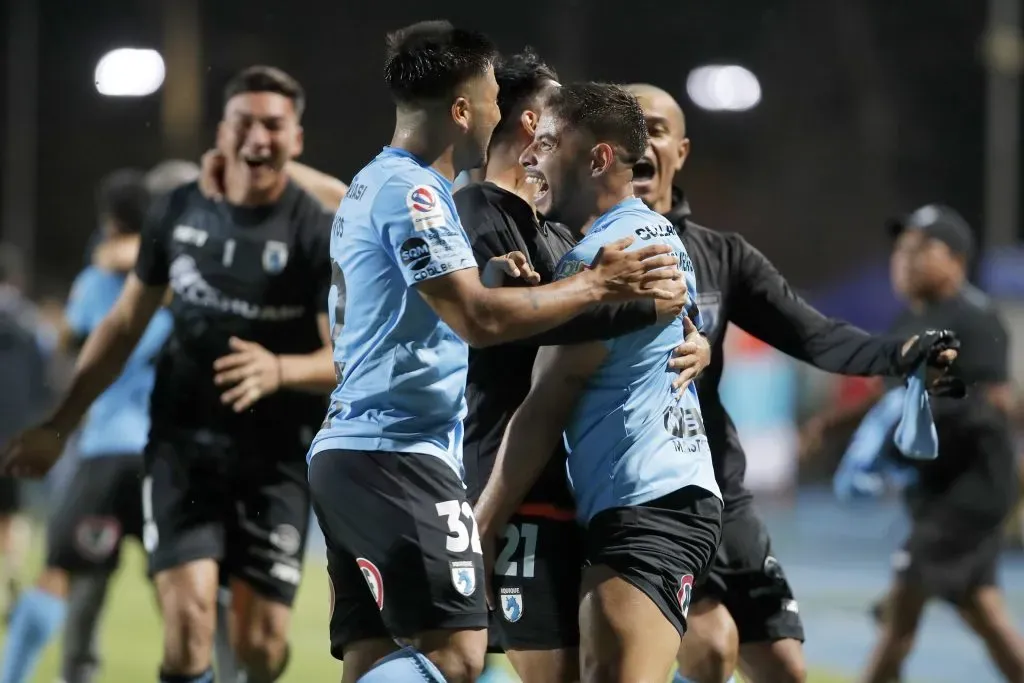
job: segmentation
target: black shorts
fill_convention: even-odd
[[[709,598],[719,602],[727,608],[736,624],[740,643],[772,642],[783,639],[804,640],[804,631],[796,600],[779,562],[772,554],[770,537],[764,524],[750,505],[746,504],[738,508],[727,508],[723,517],[722,540],[710,571],[703,581],[699,582],[694,592],[694,602]]]
[[[491,620],[493,635],[492,641],[503,650],[548,650],[579,647],[578,607],[584,551],[584,532],[575,519],[574,511],[539,503],[526,503],[512,516],[502,538],[498,540],[493,585],[496,601]]]
[[[144,455],[145,477],[142,484],[144,521],[143,542],[149,557],[150,575],[201,559],[218,560],[222,574],[247,582],[263,597],[291,606],[301,579],[310,514],[310,500],[305,475],[304,450],[299,442],[269,440],[240,443],[207,434],[188,433],[173,437],[151,438]]]
[[[353,641],[382,638],[407,638],[424,631],[436,629],[481,629],[487,626],[482,554],[478,532],[462,482],[449,466],[434,456],[407,453],[330,450],[315,454],[309,466],[309,478],[316,515],[326,539],[328,568],[334,602],[330,623],[331,654],[342,660],[345,648]]]
[[[63,569],[69,572],[113,571],[118,563],[121,544],[125,536],[141,537],[142,519],[140,484],[142,477],[142,457],[138,454],[114,454],[102,456],[81,457],[76,470],[48,523],[47,530],[47,566]]]
[[[717,496],[698,486],[687,486],[677,491],[640,505],[606,509],[595,515],[588,524],[586,531],[586,561],[590,566],[605,565],[647,595],[683,636],[686,629],[686,620],[694,584],[708,571],[721,537],[722,502]]]
[[[0,476],[0,515],[12,515],[18,512],[21,507],[20,485],[18,480],[14,478]]]
[[[947,525],[914,523],[910,534],[901,551],[894,554],[893,567],[897,575],[906,582],[955,605],[960,604],[978,588],[997,585],[997,569],[1003,541],[1003,530],[1001,526],[989,529],[954,529]]]

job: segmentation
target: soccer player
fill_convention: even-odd
[[[666,364],[684,332],[681,316],[612,340],[542,348],[537,354],[530,393],[510,421],[494,470],[476,509],[482,535],[489,540],[503,526],[549,460],[564,429],[569,475],[584,536],[585,559],[579,608],[581,681],[663,681],[670,671],[684,633],[693,582],[709,568],[719,541],[722,505],[694,384],[677,393]],[[602,246],[629,234],[643,243],[667,244],[678,254],[689,290],[693,293],[693,267],[671,224],[632,195],[632,168],[646,149],[647,133],[642,110],[634,97],[618,86],[584,82],[555,89],[543,107],[532,144],[521,157],[528,177],[547,186],[549,216],[583,233],[583,239],[559,263],[555,278],[564,278],[588,267]]]
[[[579,680],[577,597],[583,558],[582,533],[575,519],[575,505],[566,482],[564,451],[553,458],[506,527],[493,584],[499,603],[492,615],[492,640],[500,645],[523,680],[539,683]],[[501,58],[495,66],[501,121],[492,136],[484,180],[454,193],[455,204],[481,270],[490,260],[515,250],[524,252],[543,283],[552,281],[559,260],[577,244],[573,234],[567,227],[546,220],[536,212],[535,197],[546,189],[529,178],[519,158],[532,142],[543,98],[557,87],[557,74],[529,49],[521,53]],[[608,339],[680,316],[685,302],[685,288],[681,286],[678,300],[641,301],[597,307],[540,336],[508,344],[470,350],[466,392],[465,451],[467,495],[474,504],[490,474],[508,421],[527,395],[538,347]],[[711,355],[706,341],[694,329],[690,340]]]
[[[66,683],[85,683],[93,679],[98,667],[94,645],[95,628],[111,575],[117,566],[122,539],[129,534],[141,539],[143,521],[139,486],[142,475],[141,455],[149,432],[149,397],[154,378],[153,364],[172,326],[169,312],[157,311],[127,362],[123,373],[94,403],[77,441],[78,466],[65,496],[61,496],[48,524],[46,565],[34,588],[22,594],[14,611],[0,661],[0,683],[27,683],[31,678],[37,659],[66,616],[68,620],[63,647],[61,678]],[[98,198],[101,230],[108,241],[140,232],[150,199],[142,172],[125,170],[113,173],[101,183]],[[90,265],[75,280],[65,312],[71,346],[79,345],[110,311],[124,285],[127,273],[106,272]]]
[[[213,681],[211,658],[219,569],[231,576],[235,649],[251,683],[275,681],[287,665],[290,609],[301,575],[309,511],[304,454],[323,416],[324,394],[334,381],[325,305],[330,278],[328,251],[330,219],[316,200],[291,183],[282,169],[302,150],[303,89],[292,77],[272,67],[253,67],[238,74],[226,86],[223,117],[218,127],[217,146],[226,157],[226,202],[217,204],[203,197],[195,182],[173,191],[151,211],[143,230],[139,260],[112,310],[85,342],[70,390],[48,422],[18,438],[6,455],[5,469],[25,475],[40,475],[54,463],[63,441],[95,399],[115,379],[170,286],[174,329],[158,360],[151,404],[152,425],[143,460],[145,476],[142,483],[143,536],[164,622],[164,652],[160,680],[191,683]]]
[[[627,239],[608,245],[588,270],[562,282],[539,287],[485,288],[449,191],[458,172],[483,164],[499,112],[493,65],[496,49],[487,37],[438,21],[415,24],[389,35],[385,79],[397,108],[395,132],[390,145],[356,175],[334,221],[331,245],[335,279],[330,301],[347,289],[347,309],[333,314],[338,382],[326,420],[310,451],[309,476],[317,517],[327,539],[328,569],[334,593],[331,654],[345,660],[344,681],[355,681],[383,658],[365,680],[394,680],[405,671],[431,670],[451,683],[474,680],[482,667],[487,643],[481,545],[462,481],[462,423],[468,347],[496,344],[534,335],[563,323],[598,302],[673,297],[658,282],[681,278],[668,246],[650,246],[626,253]],[[521,253],[493,261],[494,268],[536,283],[537,277]],[[396,653],[395,637],[411,646]]]
[[[650,143],[634,170],[634,190],[645,203],[671,221],[692,258],[697,276],[697,302],[713,350],[711,364],[697,382],[707,433],[725,506],[721,547],[707,580],[695,587],[688,634],[681,648],[679,680],[719,683],[729,678],[737,665],[750,683],[801,683],[806,677],[802,643],[804,636],[797,602],[778,560],[772,553],[769,534],[751,504],[751,493],[743,486],[746,458],[734,427],[717,394],[724,356],[722,346],[729,321],[786,354],[827,371],[843,374],[901,376],[925,358],[936,382],[956,354],[952,352],[935,353],[921,339],[939,340],[939,333],[908,339],[872,336],[844,322],[826,318],[796,295],[775,267],[739,234],[716,232],[692,222],[686,198],[673,184],[675,174],[683,167],[690,149],[682,110],[672,96],[651,84],[628,85],[644,109]]]

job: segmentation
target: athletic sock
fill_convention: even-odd
[[[496,663],[492,657],[489,657],[481,676],[477,678],[477,683],[516,683],[519,679],[511,675],[506,668]]]
[[[0,663],[0,683],[26,683],[31,680],[41,654],[65,618],[66,606],[63,600],[43,591],[34,588],[21,594],[13,610]]]
[[[358,683],[446,683],[445,679],[439,670],[423,655],[413,648],[407,647],[399,650],[386,657],[360,678]]]
[[[190,675],[168,674],[160,670],[158,679],[159,683],[214,683],[214,672],[212,666],[199,675]]]
[[[680,673],[676,672],[673,678],[672,683],[695,683],[687,678],[683,677]],[[736,683],[735,678],[731,676],[726,683]]]

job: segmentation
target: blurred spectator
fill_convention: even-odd
[[[47,359],[52,349],[53,331],[48,329],[37,309],[24,295],[24,265],[20,255],[12,246],[0,244],[0,388],[0,450],[16,433],[41,417],[47,408],[51,395],[47,378]],[[10,605],[18,589],[29,534],[27,523],[21,516],[21,498],[18,484],[12,479],[0,478],[0,579]]]

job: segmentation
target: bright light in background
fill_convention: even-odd
[[[119,48],[109,52],[100,59],[96,67],[94,78],[97,91],[102,95],[114,97],[140,97],[152,94],[158,90],[164,81],[165,73],[164,61],[158,52],[151,49]]]
[[[755,75],[746,68],[735,65],[709,65],[694,69],[688,76],[686,86],[689,97],[700,108],[711,111],[747,111],[757,106],[761,99],[761,87]]]

